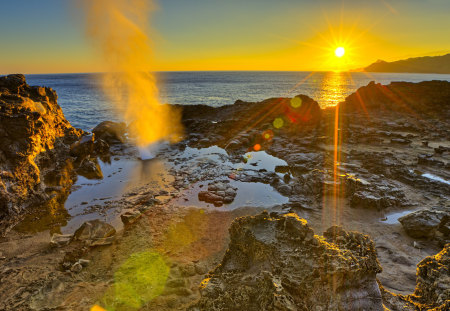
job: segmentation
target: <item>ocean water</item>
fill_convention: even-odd
[[[199,104],[209,105],[214,107],[232,104],[239,99],[246,101],[260,101],[267,98],[284,96],[291,97],[300,94],[308,95],[317,101],[323,107],[335,105],[358,88],[367,84],[371,81],[387,84],[393,81],[400,81],[417,82],[429,80],[445,80],[450,81],[450,75],[438,74],[380,73],[299,72],[164,72],[157,74],[161,101],[165,103],[188,105]],[[102,121],[107,120],[120,120],[108,98],[101,89],[100,74],[44,74],[40,75],[26,75],[27,80],[30,85],[35,85],[52,87],[58,93],[58,102],[62,108],[67,119],[76,127],[89,130]]]

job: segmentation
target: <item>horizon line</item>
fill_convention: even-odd
[[[148,71],[154,73],[166,73],[185,72],[189,73],[190,72],[315,72],[319,73],[328,72],[366,72],[361,70],[160,70],[156,71]],[[0,73],[1,76],[4,76],[12,74],[35,75],[64,74],[104,74],[112,72],[90,71],[88,72],[59,72],[37,73],[22,73],[18,72],[10,73]]]

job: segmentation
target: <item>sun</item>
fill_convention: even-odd
[[[342,47],[337,47],[334,52],[337,58],[338,56],[339,58],[343,57],[345,53],[345,49]]]

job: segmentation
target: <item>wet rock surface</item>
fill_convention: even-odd
[[[221,181],[216,181],[208,184],[208,188],[207,191],[201,191],[197,194],[200,201],[204,201],[209,203],[213,203],[216,206],[220,206],[224,204],[228,204],[232,202],[236,196],[237,192],[237,188],[230,185],[230,180],[223,180]]]

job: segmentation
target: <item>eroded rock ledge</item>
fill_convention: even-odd
[[[243,217],[234,221],[230,229],[230,244],[221,264],[210,273],[202,283],[200,289],[202,297],[192,310],[383,310],[381,295],[376,279],[376,274],[382,271],[377,260],[373,242],[365,235],[355,232],[347,232],[339,227],[333,227],[326,231],[323,237],[315,235],[305,220],[294,214],[279,215],[264,213],[253,217]]]
[[[264,212],[260,215],[237,218],[230,227],[230,244],[221,264],[208,274],[200,286],[201,297],[189,310],[427,310],[447,310],[450,305],[450,244],[446,245],[442,251],[434,256],[427,257],[418,264],[416,291],[408,296],[392,294],[377,283],[376,274],[381,272],[374,245],[369,237],[357,232],[346,231],[336,225],[330,228],[321,236],[315,235],[305,220],[293,213],[281,215]]]

